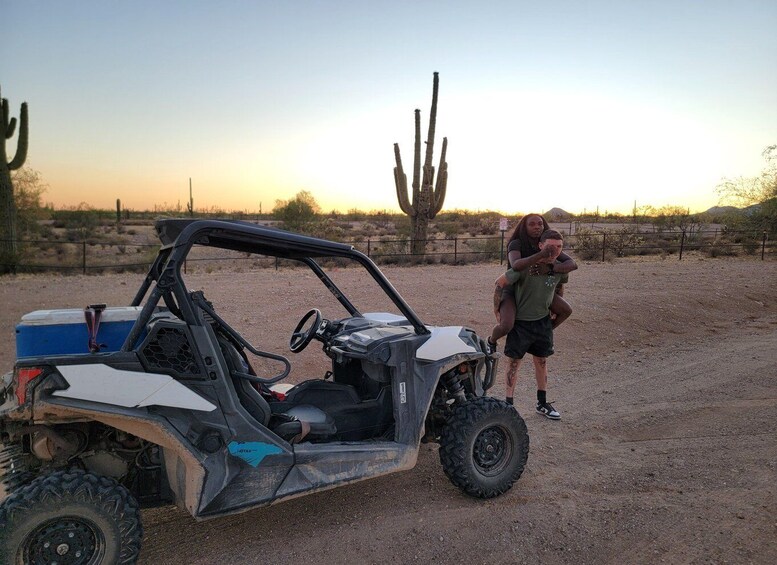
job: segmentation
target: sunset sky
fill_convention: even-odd
[[[764,167],[761,151],[777,141],[777,7],[775,0],[701,1],[391,1],[77,1],[1,0],[0,87],[15,117],[23,100],[29,104],[30,136],[27,165],[40,172],[48,188],[43,200],[59,207],[86,204],[113,209],[116,198],[136,210],[187,203],[190,176],[197,209],[268,211],[277,199],[288,199],[302,189],[311,192],[323,209],[399,210],[393,180],[393,143],[399,142],[406,171],[412,168],[413,109],[421,108],[424,138],[428,122],[434,70],[441,73],[435,163],[443,135],[448,137],[449,184],[444,209],[500,210],[509,214],[558,207],[574,212],[592,210],[630,212],[633,205],[682,205],[699,212],[719,203],[715,188],[721,178],[754,175]],[[18,135],[7,150],[12,156]]]

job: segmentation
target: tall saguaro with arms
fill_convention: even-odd
[[[441,154],[435,183],[435,169],[432,165],[436,120],[439,77],[435,71],[433,82],[433,94],[423,171],[423,176],[421,176],[421,154],[420,109],[415,109],[415,139],[412,190],[412,201],[409,200],[406,174],[403,169],[398,142],[394,144],[394,149],[396,164],[394,175],[398,200],[401,210],[410,217],[412,232],[412,254],[424,255],[429,222],[442,208],[446,192],[448,172],[446,159],[447,137],[443,138]]]
[[[8,160],[5,141],[13,136],[16,125],[16,118],[11,118],[8,99],[0,97],[2,109],[2,120],[0,124],[0,174],[0,273],[14,271],[17,257],[16,228],[16,210],[13,187],[10,171],[18,169],[23,165],[26,159],[28,143],[28,114],[26,101],[21,105],[19,135],[16,153],[13,159]]]

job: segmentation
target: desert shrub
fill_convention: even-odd
[[[359,229],[354,231],[354,236],[370,237],[374,237],[377,235],[378,227],[376,224],[369,222],[364,221],[360,226]]]
[[[577,256],[583,259],[591,260],[601,257],[602,249],[602,238],[601,234],[597,233],[590,229],[586,228],[581,228],[574,234],[574,250]]]
[[[752,255],[759,251],[761,247],[761,242],[754,238],[750,237],[744,237],[741,242],[743,251],[748,255]]]
[[[476,260],[481,261],[496,260],[500,258],[501,242],[500,238],[493,237],[495,238],[481,238],[468,240],[468,245],[476,255]]]
[[[493,218],[488,217],[478,219],[477,224],[470,229],[470,233],[473,235],[496,235],[498,232],[498,221]]]
[[[733,256],[737,256],[738,254],[735,248],[730,245],[723,243],[711,244],[707,249],[706,253],[710,258],[718,257]]]
[[[441,255],[432,253],[428,253],[425,255],[420,257],[416,257],[417,261],[417,264],[426,264],[428,265],[439,264]]]
[[[55,239],[55,235],[53,230],[51,226],[47,225],[40,225],[38,235],[43,239]]]
[[[99,211],[94,209],[85,203],[81,203],[77,207],[67,210],[61,210],[53,212],[54,227],[65,228],[65,239],[69,241],[76,241],[88,239],[95,236],[100,224]]]
[[[349,259],[340,257],[336,257],[334,258],[324,258],[319,261],[319,264],[323,267],[332,269],[333,268],[345,268],[349,267],[353,265],[353,261]]]
[[[410,238],[412,233],[412,229],[410,219],[406,216],[394,221],[394,229],[397,236],[401,238],[401,237]]]
[[[341,227],[337,221],[331,218],[326,218],[311,225],[307,232],[316,237],[332,240],[342,240],[345,234],[345,230]]]
[[[639,235],[632,232],[632,227],[625,227],[618,230],[607,231],[606,245],[607,250],[611,251],[615,256],[620,257],[637,254],[640,247],[644,244],[644,239]]]
[[[656,252],[653,248],[661,249],[660,241],[656,241],[656,246],[645,245],[645,239],[640,233],[634,233],[632,227],[627,226],[622,228],[597,232],[587,228],[580,228],[573,237],[574,244],[573,248],[577,255],[583,259],[592,260],[602,257],[603,245],[605,257],[623,257],[631,255],[643,255]]]
[[[373,247],[372,255],[377,258],[383,263],[400,263],[407,262],[409,255],[409,240],[406,238],[400,238],[389,240],[377,242]]]
[[[437,224],[437,229],[442,233],[448,238],[452,238],[458,236],[460,232],[460,226],[455,222],[441,222]]]

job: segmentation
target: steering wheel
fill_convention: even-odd
[[[320,310],[314,308],[305,314],[295,328],[290,339],[289,346],[291,351],[295,353],[301,352],[310,342],[315,336],[317,331],[321,325],[322,317]],[[303,330],[303,328],[310,318],[315,318],[309,328]]]

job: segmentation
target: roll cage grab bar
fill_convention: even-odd
[[[250,381],[263,384],[272,384],[286,377],[291,372],[291,365],[289,361],[286,357],[259,350],[254,347],[215,312],[211,305],[205,298],[202,291],[191,292],[191,297],[194,304],[204,311],[216,321],[220,328],[227,336],[258,357],[263,357],[282,362],[286,369],[280,374],[274,377],[269,378],[265,378],[235,370],[231,371],[231,374]]]
[[[348,245],[301,235],[239,221],[211,220],[173,220],[159,220],[155,226],[163,245],[132,302],[131,306],[140,306],[149,289],[155,284],[134,325],[122,347],[122,351],[132,350],[160,300],[189,324],[200,325],[192,307],[192,298],[185,290],[181,275],[181,266],[193,245],[199,244],[204,246],[264,255],[298,261],[308,266],[352,316],[362,315],[312,257],[350,258],[362,265],[413,327],[417,336],[431,333],[370,258]],[[250,344],[240,342],[245,346],[254,353]]]

